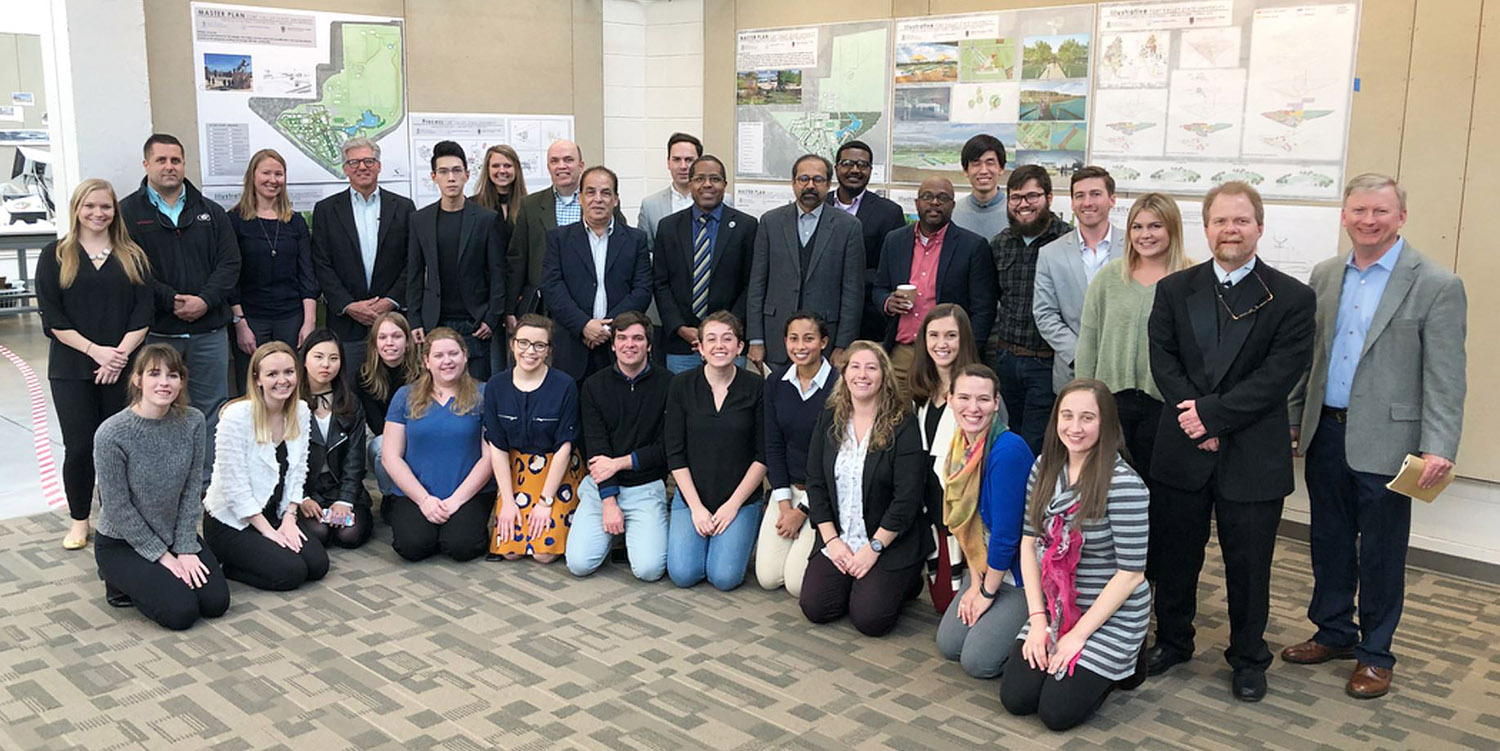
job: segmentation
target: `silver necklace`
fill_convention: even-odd
[[[279,242],[279,220],[274,222],[273,234],[266,234],[264,227],[264,219],[258,218],[257,222],[264,238],[270,247],[270,254],[272,258],[276,258]]]
[[[101,261],[107,258],[111,252],[111,248],[106,247],[97,254],[88,252],[85,248],[86,255],[89,260],[94,262]]]

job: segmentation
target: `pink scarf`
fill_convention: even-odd
[[[1082,537],[1078,529],[1068,527],[1067,516],[1077,512],[1080,503],[1076,502],[1064,512],[1053,515],[1050,521],[1046,544],[1041,553],[1041,585],[1053,642],[1069,632],[1082,615],[1077,603],[1076,572],[1082,550]],[[1071,676],[1082,651],[1067,664],[1067,673]]]

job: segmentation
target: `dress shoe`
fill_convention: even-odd
[[[1354,650],[1353,646],[1339,648],[1327,646],[1310,639],[1301,643],[1287,647],[1280,653],[1283,660],[1290,663],[1311,665],[1319,664],[1336,659],[1349,659],[1354,657]]]
[[[1362,662],[1357,662],[1355,669],[1350,677],[1346,686],[1346,694],[1353,698],[1360,699],[1371,699],[1384,696],[1389,690],[1393,672],[1389,669],[1376,667]]]
[[[1183,654],[1158,645],[1150,648],[1146,655],[1146,667],[1148,676],[1156,676],[1164,673],[1175,665],[1191,660],[1191,654]]]
[[[67,550],[81,550],[87,546],[89,539],[87,531],[81,536],[74,536],[71,532],[64,540],[62,544],[63,548]]]
[[[1246,702],[1257,702],[1263,699],[1267,690],[1267,685],[1264,671],[1256,668],[1236,669],[1233,674],[1231,685],[1233,694],[1236,699]]]

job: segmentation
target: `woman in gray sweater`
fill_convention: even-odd
[[[93,442],[101,510],[96,540],[96,560],[110,606],[135,607],[149,618],[172,630],[187,629],[201,617],[219,617],[229,608],[229,587],[216,559],[197,534],[205,434],[204,415],[187,404],[187,368],[178,352],[166,344],[151,344],[139,351],[128,384],[129,406],[101,423]]]

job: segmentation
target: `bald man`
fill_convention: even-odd
[[[976,341],[982,344],[988,336],[994,320],[996,307],[996,272],[986,239],[950,222],[956,201],[952,182],[940,177],[930,177],[921,184],[916,201],[918,221],[886,234],[873,286],[873,298],[886,316],[884,343],[900,381],[903,385],[917,346],[925,346],[918,339],[923,318],[936,304],[955,303],[969,313]]]
[[[531,312],[546,313],[545,304],[540,291],[542,264],[546,251],[546,236],[548,231],[580,221],[579,181],[586,167],[579,146],[571,140],[557,140],[547,149],[547,166],[552,185],[527,196],[521,202],[506,257],[509,287],[515,294],[507,303],[507,320],[513,332],[517,315]],[[616,206],[613,219],[621,226],[629,226],[624,216]]]

